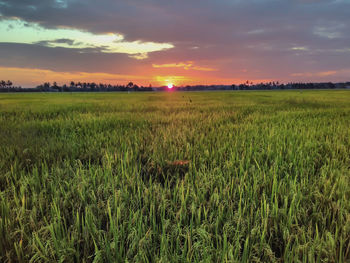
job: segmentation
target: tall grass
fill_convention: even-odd
[[[0,99],[0,262],[347,262],[350,258],[350,91],[281,91],[276,92],[217,92],[122,94],[118,93],[74,94],[1,94]]]

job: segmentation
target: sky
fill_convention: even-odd
[[[172,83],[176,85],[215,84],[239,84],[248,80],[254,83],[274,81],[285,82],[337,82],[350,81],[350,0],[98,0],[0,0],[0,79],[12,80],[16,86],[33,87],[44,82],[55,82],[62,84],[74,81],[119,84],[125,84],[131,81],[140,85],[149,85],[158,86]]]

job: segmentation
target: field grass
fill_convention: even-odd
[[[350,91],[268,91],[256,92],[131,93],[19,94],[0,94],[0,262],[343,262],[350,261]]]

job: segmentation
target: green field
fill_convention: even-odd
[[[350,261],[350,91],[282,91],[244,92],[144,93],[0,94],[0,262],[343,262]]]

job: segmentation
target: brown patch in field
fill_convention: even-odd
[[[178,167],[184,166],[188,166],[190,162],[189,160],[176,160],[178,161],[174,161],[170,162],[172,161],[167,161],[167,164],[171,166],[180,166]]]

